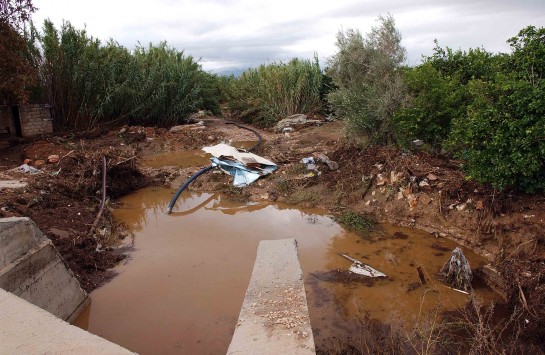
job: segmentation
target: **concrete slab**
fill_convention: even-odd
[[[29,218],[25,217],[0,218],[0,270],[2,269],[48,239],[43,234]]]
[[[52,243],[37,227],[29,218],[6,218],[0,220],[0,287],[47,311],[64,320],[74,320],[89,301],[86,293],[81,287],[56,250]]]
[[[0,190],[5,189],[17,189],[24,188],[28,185],[27,182],[14,180],[0,180]]]
[[[68,353],[79,354],[134,354],[128,350],[99,337],[67,323],[47,312],[10,293],[0,289],[0,354],[64,354]]]
[[[255,264],[233,337],[227,353],[233,354],[315,354],[314,341],[309,317],[302,272],[299,263],[297,245],[295,239],[261,241],[259,245]]]

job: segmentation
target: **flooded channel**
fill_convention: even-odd
[[[178,200],[176,212],[166,216],[166,207],[174,191],[166,188],[146,188],[122,199],[114,213],[116,219],[126,224],[134,236],[134,247],[129,259],[115,269],[120,275],[91,294],[92,304],[74,324],[141,354],[163,353],[168,354],[225,354],[233,333],[251,273],[259,241],[266,239],[297,238],[301,264],[304,274],[312,325],[316,338],[332,336],[342,329],[342,320],[353,319],[362,309],[369,311],[372,317],[385,323],[399,318],[411,320],[420,309],[431,309],[440,303],[443,309],[452,309],[463,305],[467,296],[446,288],[433,279],[456,244],[419,231],[383,226],[373,236],[376,241],[368,241],[345,231],[321,210],[301,210],[281,204],[243,204],[230,202],[218,194],[196,193],[185,194]],[[350,262],[336,253],[348,253],[387,274],[389,278],[369,283],[363,283],[345,278]],[[414,289],[419,279],[416,269],[419,265],[424,272],[429,284]],[[485,261],[464,249],[473,269]],[[494,296],[487,289],[477,289],[486,300]]]

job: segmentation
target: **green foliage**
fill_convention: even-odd
[[[520,31],[518,35],[507,40],[513,51],[507,66],[519,69],[514,71],[514,74],[517,78],[526,80],[533,85],[535,85],[544,79],[545,61],[545,28],[537,28],[533,26],[528,26]]]
[[[11,25],[7,22],[0,20],[0,104],[12,104],[23,103],[27,101],[29,96],[29,92],[28,87],[35,83],[37,74],[27,57],[27,51],[25,38]]]
[[[37,74],[29,59],[24,30],[31,15],[36,9],[33,5],[31,0],[0,0],[0,104],[11,104],[24,103],[28,101],[30,91],[29,87],[35,84],[37,78]]]
[[[338,89],[328,95],[328,100],[335,113],[347,121],[347,134],[355,136],[362,135],[372,143],[392,143],[396,140],[393,117],[394,112],[399,108],[405,97],[401,66],[405,58],[405,50],[401,45],[401,35],[396,28],[393,16],[379,17],[379,26],[373,28],[369,34],[364,39],[359,31],[350,29],[345,32],[341,31],[337,36],[338,53],[332,57],[329,63],[328,75],[330,75]]]
[[[319,91],[319,95],[322,108],[322,113],[329,114],[334,113],[328,101],[329,94],[333,92],[339,88],[333,83],[333,79],[328,75],[326,73],[322,73],[322,81],[321,86]]]
[[[215,78],[202,70],[199,64],[191,57],[170,47],[164,42],[158,45],[138,46],[132,53],[112,40],[103,45],[100,41],[87,35],[86,31],[76,29],[69,23],[64,23],[58,31],[51,22],[46,20],[43,29],[43,34],[39,37],[40,57],[40,77],[49,101],[54,107],[57,128],[64,129],[71,128],[88,129],[104,123],[123,122],[143,124],[171,125],[182,122],[190,114],[200,109],[207,109],[215,112],[219,112],[218,89]]]
[[[454,156],[465,160],[465,169],[470,178],[490,184],[499,189],[514,187],[530,192],[545,189],[545,92],[543,73],[545,66],[545,29],[529,26],[519,32],[518,36],[508,39],[513,53],[494,55],[482,49],[471,49],[467,51],[444,49],[436,46],[433,55],[425,59],[422,65],[406,70],[405,77],[410,95],[408,103],[395,114],[397,129],[406,140],[418,138],[435,147],[445,149]]]
[[[542,73],[545,62],[545,28],[537,29],[530,27],[521,30],[518,36],[509,40],[514,53],[503,63],[503,69],[491,81],[473,80],[468,85],[471,100],[466,117],[455,120],[449,141],[450,145],[457,156],[465,159],[467,163],[466,169],[470,176],[480,181],[487,182],[500,189],[507,187],[516,187],[529,192],[545,190],[545,109],[545,82]]]
[[[513,80],[501,76],[494,82],[471,81],[469,88],[473,101],[469,107],[467,117],[456,121],[450,138],[451,144],[456,146],[455,155],[466,160],[466,170],[472,178],[484,182],[490,182],[495,187],[501,189],[510,186],[515,186],[529,192],[545,189],[545,122],[545,81],[541,80],[536,86],[525,80]]]
[[[234,114],[244,121],[262,126],[270,126],[279,120],[296,113],[306,113],[320,109],[320,92],[322,76],[317,57],[314,61],[293,59],[287,63],[274,63],[247,70],[239,78],[231,78],[227,91],[230,107]]]
[[[338,218],[337,216],[337,222],[349,230],[362,234],[368,232],[375,226],[376,222],[371,216],[367,215],[362,215],[352,211],[347,211],[342,213]]]
[[[425,62],[429,63],[445,78],[456,78],[461,85],[465,85],[471,80],[477,79],[488,80],[494,77],[498,69],[496,65],[497,59],[502,55],[496,56],[482,48],[470,49],[466,51],[459,50],[455,51],[448,47],[444,49],[439,46],[437,41],[435,41],[435,47],[432,56],[425,58]]]
[[[398,141],[406,146],[410,140],[421,139],[433,147],[441,147],[445,138],[450,132],[450,123],[453,118],[465,115],[464,90],[457,78],[446,78],[428,62],[420,66],[406,70],[405,82],[410,93],[409,104],[397,111],[394,116],[397,125]]]
[[[395,119],[400,137],[399,141],[406,145],[409,140],[421,139],[431,146],[438,149],[443,148],[443,144],[450,133],[452,121],[466,116],[468,106],[471,102],[471,98],[467,89],[467,84],[472,80],[489,80],[497,73],[500,56],[496,57],[482,49],[471,49],[467,51],[458,50],[454,52],[449,48],[444,49],[439,47],[437,43],[432,56],[426,58],[423,64],[413,68],[408,68],[405,73],[405,81],[409,95],[409,99],[404,107],[395,113]]]
[[[545,28],[537,29],[531,26],[520,31],[518,35],[509,40],[513,53],[508,56],[502,56],[497,74],[490,80],[474,80],[469,82],[468,87],[471,98],[466,117],[455,120],[449,142],[456,156],[466,159],[466,169],[470,176],[482,182],[489,182],[496,188],[516,187],[528,192],[545,191],[545,114],[545,81],[543,77],[543,70],[545,63]]]

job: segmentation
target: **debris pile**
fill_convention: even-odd
[[[255,181],[260,177],[267,175],[278,169],[276,164],[264,158],[252,153],[240,152],[235,148],[226,144],[219,144],[217,145],[203,148],[202,150],[212,155],[212,163],[226,173],[234,177],[233,184],[236,187],[243,187],[248,185]]]
[[[457,246],[453,251],[451,256],[445,265],[441,268],[440,273],[445,277],[445,281],[455,289],[463,291],[468,292],[472,290],[471,282],[473,277],[471,269],[469,263],[463,254],[462,250]]]

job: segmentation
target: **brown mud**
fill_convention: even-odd
[[[343,124],[337,121],[317,127],[309,127],[287,134],[262,133],[267,143],[257,153],[279,164],[279,171],[245,189],[232,188],[226,175],[213,173],[207,174],[191,185],[191,191],[218,192],[236,201],[275,201],[301,206],[322,208],[335,215],[348,210],[360,213],[372,213],[379,221],[415,228],[456,241],[488,259],[494,272],[484,273],[485,279],[504,295],[511,307],[521,308],[528,324],[526,333],[541,341],[545,337],[535,335],[544,329],[545,313],[543,309],[545,261],[545,198],[544,194],[528,195],[513,191],[500,192],[465,178],[461,162],[419,151],[407,152],[392,148],[360,148],[347,144],[342,134]],[[205,118],[205,129],[174,132],[148,127],[127,127],[109,132],[99,131],[59,136],[46,136],[27,141],[2,153],[2,178],[25,179],[30,183],[26,190],[0,190],[0,217],[29,216],[51,238],[86,289],[91,291],[111,276],[110,268],[124,257],[114,247],[123,236],[108,208],[99,228],[101,234],[87,235],[100,204],[101,156],[108,156],[108,196],[121,196],[147,184],[177,187],[201,167],[146,167],[144,161],[150,156],[200,148],[226,141],[251,141],[256,139],[252,133],[224,123],[220,118]],[[61,163],[44,165],[45,174],[26,176],[8,170],[21,165],[24,159],[45,160],[52,154],[60,155]],[[339,164],[339,170],[331,171],[324,165],[319,165],[321,174],[310,174],[299,161],[303,158],[322,153]],[[447,252],[434,249],[435,254]]]

